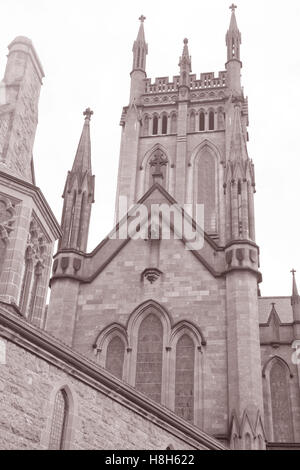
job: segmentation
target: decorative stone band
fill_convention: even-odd
[[[52,276],[59,276],[60,274],[69,276],[76,276],[80,271],[83,264],[79,252],[77,256],[72,252],[64,251],[59,254],[61,255],[54,259],[52,270]]]
[[[258,270],[259,266],[259,249],[257,245],[250,241],[246,240],[237,240],[230,243],[225,249],[225,255],[226,267],[227,269],[241,267],[246,267],[251,269]]]
[[[235,450],[265,450],[267,440],[266,437],[262,415],[259,409],[255,413],[250,413],[247,409],[243,413],[239,418],[234,410],[231,415],[230,434],[229,438],[231,448]]]

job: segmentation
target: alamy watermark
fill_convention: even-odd
[[[180,239],[184,241],[186,250],[200,250],[204,244],[204,204],[199,204],[194,205],[185,203],[182,207],[178,204],[170,204],[164,203],[160,204],[156,203],[148,204],[136,204],[128,209],[128,201],[126,196],[120,196],[118,208],[118,223],[117,227],[110,235],[110,239],[126,239],[130,238],[134,240],[141,239],[161,240]]]

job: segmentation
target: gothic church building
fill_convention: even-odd
[[[111,233],[88,254],[87,242],[95,184],[91,161],[90,127],[93,113],[88,107],[85,112],[83,128],[73,165],[66,178],[62,218],[59,224],[35,181],[32,153],[38,118],[38,102],[44,72],[31,40],[19,36],[10,44],[5,75],[1,83],[0,124],[0,449],[269,449],[300,448],[300,367],[292,359],[294,341],[300,340],[300,302],[294,272],[292,297],[260,297],[259,248],[255,241],[254,195],[255,191],[254,165],[247,152],[248,101],[241,85],[241,36],[232,4],[230,24],[226,36],[227,59],[224,70],[215,77],[213,73],[193,74],[188,40],[184,38],[178,76],[149,79],[146,74],[147,45],[144,30],[145,17],[141,16],[138,34],[134,42],[129,105],[123,108],[120,122],[122,130],[116,202],[116,224]],[[162,212],[154,223],[151,217],[139,217],[134,237],[126,229],[134,225],[140,204],[145,208],[158,206],[170,214],[170,239],[162,236],[167,222]],[[190,233],[201,235],[202,246],[191,246],[188,237],[177,235],[176,216],[181,217]],[[198,205],[205,208],[202,227],[196,222]],[[51,291],[49,306],[45,302],[50,281]],[[126,199],[128,207],[125,213],[121,205]]]

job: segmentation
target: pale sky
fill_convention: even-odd
[[[230,21],[229,0],[190,1],[112,0],[108,3],[97,0],[1,0],[0,53],[0,76],[4,74],[8,44],[19,34],[31,38],[46,72],[39,105],[39,122],[34,149],[34,158],[37,184],[42,190],[59,222],[63,203],[61,196],[67,173],[71,169],[83,123],[82,111],[88,106],[94,110],[91,126],[93,172],[96,177],[96,202],[93,206],[88,250],[93,249],[112,228],[113,222],[121,130],[119,123],[122,107],[128,105],[133,42],[137,34],[140,14],[146,15],[145,32],[149,50],[147,58],[147,77],[178,75],[178,59],[182,51],[182,39],[188,37],[193,73],[224,71],[226,59],[225,35]],[[268,296],[291,295],[291,268],[298,269],[298,283],[300,288],[300,212],[300,154],[299,150],[300,58],[300,0],[239,0],[236,12],[238,25],[242,35],[241,57],[243,62],[242,79],[245,95],[249,97],[249,154],[255,164],[257,189],[255,200],[257,242],[261,249],[262,295]]]

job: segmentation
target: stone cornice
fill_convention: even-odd
[[[262,282],[262,276],[261,272],[260,272],[255,269],[245,266],[246,267],[240,266],[233,266],[222,273],[222,275],[226,276],[229,273],[231,273],[235,271],[246,271],[250,272],[256,276],[259,284],[260,283]]]
[[[250,245],[258,249],[258,253],[259,252],[259,248],[257,244],[251,240],[245,239],[236,239],[231,241],[226,244],[225,249],[226,249],[234,245],[243,244],[241,245],[247,244],[245,245]]]
[[[31,196],[37,207],[45,219],[48,225],[48,228],[50,228],[54,239],[58,239],[61,235],[61,231],[60,226],[54,215],[41,190],[36,186],[26,181],[20,179],[8,173],[4,172],[0,170],[0,179],[1,185],[11,188],[26,195]]]
[[[78,353],[48,334],[25,321],[12,315],[4,308],[0,306],[0,335],[10,341],[31,352],[35,355],[63,370],[67,373],[91,387],[119,402],[124,406],[153,422],[158,426],[182,440],[199,449],[204,448],[214,450],[226,450],[225,446],[190,423],[177,416],[170,410],[154,402],[124,382],[117,379],[100,366]]]
[[[267,442],[266,446],[267,448],[267,450],[300,450],[300,444],[299,442],[295,443],[291,443],[275,442]]]

